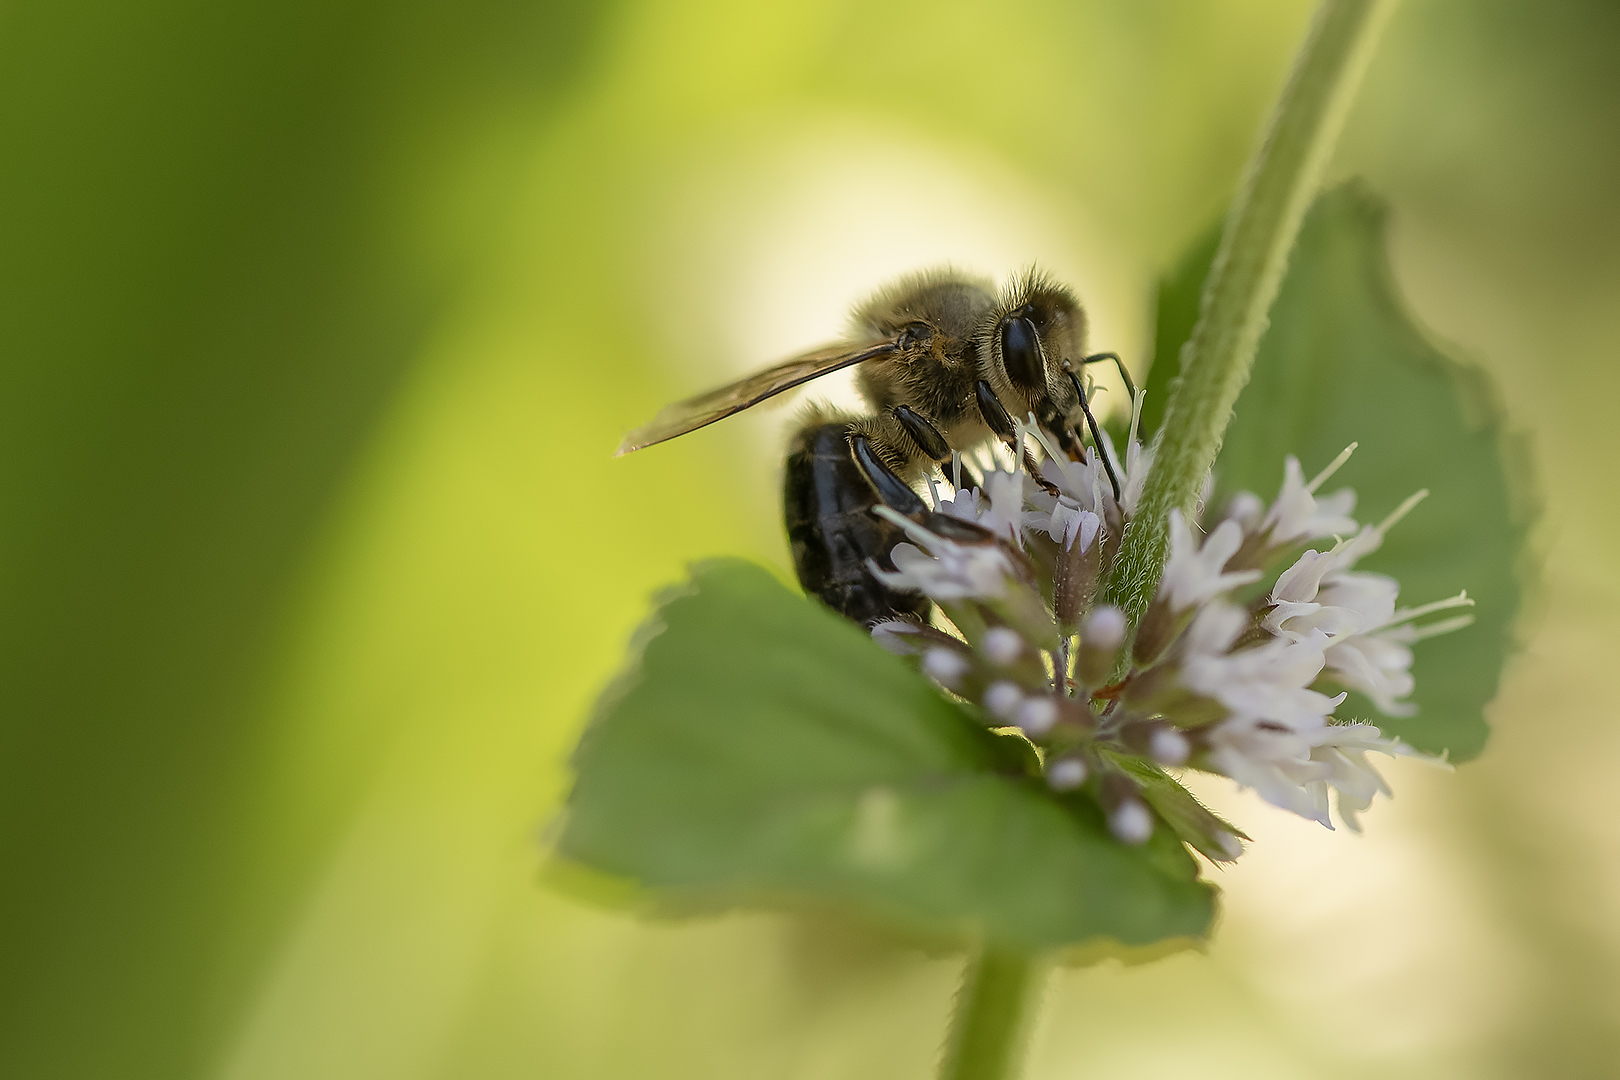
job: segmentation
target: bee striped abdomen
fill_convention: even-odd
[[[849,422],[812,423],[799,431],[789,447],[784,474],[784,519],[797,574],[802,587],[842,614],[862,624],[898,613],[925,616],[930,602],[922,595],[893,591],[873,578],[866,565],[869,557],[890,568],[889,551],[905,537],[899,528],[871,513],[880,500],[851,457],[848,440]]]

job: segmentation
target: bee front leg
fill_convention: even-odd
[[[852,430],[849,436],[850,451],[857,466],[884,504],[901,514],[912,518],[927,513],[928,507],[921,497],[893,471],[874,445],[872,438],[858,430]]]

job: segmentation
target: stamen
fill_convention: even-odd
[[[1393,626],[1439,611],[1462,607],[1471,607],[1475,605],[1475,601],[1467,596],[1465,589],[1456,596],[1416,607],[1397,611],[1385,623],[1381,624],[1377,629]]]
[[[1409,497],[1401,504],[1377,527],[1377,531],[1381,534],[1385,533],[1401,520],[1429,494],[1428,489],[1422,489]]]
[[[1145,388],[1136,391],[1133,397],[1132,414],[1128,437],[1128,447],[1138,441],[1139,429],[1145,394]]]
[[[1413,643],[1455,631],[1466,627],[1475,623],[1475,617],[1470,614],[1439,621],[1422,627],[1410,627],[1408,634],[1403,636],[1403,643]]]
[[[879,505],[872,508],[872,512],[901,527],[909,539],[924,547],[931,554],[937,554],[934,545],[944,539],[886,505]]]
[[[942,503],[937,484],[933,477],[929,476],[927,481],[933,505],[932,509],[937,512],[940,508]]]
[[[1305,487],[1306,492],[1312,494],[1344,464],[1358,447],[1359,442],[1352,442],[1324,469]]]
[[[962,458],[960,451],[952,449],[952,471],[951,476],[953,487],[960,492],[961,489],[961,480]]]
[[[1028,415],[1029,419],[1028,430],[1045,451],[1047,455],[1055,460],[1060,460],[1065,456],[1060,454],[1054,441],[1041,429],[1036,421],[1034,414],[1031,411]],[[1016,422],[1021,426],[1023,422]]]

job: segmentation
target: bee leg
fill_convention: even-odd
[[[927,512],[928,506],[889,466],[878,453],[867,435],[854,431],[848,436],[851,454],[858,468],[883,502],[896,511],[907,516],[918,516]]]
[[[994,434],[1010,446],[1015,441],[1016,433],[1012,420],[988,382],[982,379],[975,382],[975,392],[978,408],[985,423]]]
[[[978,380],[974,386],[979,410],[987,426],[1016,454],[1017,432],[1014,423],[986,380]],[[1023,453],[1023,465],[1030,475],[1041,482],[1039,469],[1032,453],[1026,448]]]
[[[1122,494],[1120,484],[1113,464],[1110,459],[1101,436],[1099,427],[1090,409],[1082,384],[1073,370],[1066,367],[1066,372],[1078,396],[1079,403],[1090,430],[1094,444],[1101,459],[1109,479],[1116,504],[1120,502]]]
[[[1072,458],[1077,457],[1077,452],[1083,444],[1077,433],[1064,423],[1063,415],[1051,398],[1047,396],[1041,404],[1041,412],[1037,417],[1042,426],[1052,433],[1057,441],[1061,450]]]
[[[1110,352],[1104,352],[1090,355],[1084,358],[1081,363],[1084,365],[1113,360],[1133,403],[1137,393],[1137,389],[1129,373],[1118,354]]]
[[[950,460],[951,450],[944,436],[923,416],[902,403],[894,407],[892,414],[921,452],[938,464],[942,465]]]
[[[967,490],[980,486],[979,478],[961,463],[961,455],[951,448],[944,435],[918,412],[903,404],[894,407],[891,411],[892,416],[921,453],[936,464],[941,472],[957,490],[963,490],[962,477],[967,476]]]
[[[1011,418],[987,381],[979,379],[974,386],[980,412],[986,424],[1016,455],[1018,442],[1016,428]],[[1045,488],[1055,492],[1055,488],[1042,478],[1039,467],[1030,449],[1024,448],[1022,456],[1022,465],[1029,475]],[[1072,439],[1066,434],[1060,437],[1065,448],[1072,445]]]

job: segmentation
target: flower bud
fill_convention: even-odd
[[[1080,647],[1077,658],[1076,676],[1081,685],[1088,688],[1098,687],[1108,683],[1126,634],[1126,623],[1123,611],[1108,604],[1097,608],[1087,617],[1082,628]]]
[[[1008,666],[1016,661],[1024,648],[1023,639],[1013,630],[1006,627],[996,627],[987,631],[980,643],[981,650],[993,662],[1002,666]]]
[[[1081,531],[1066,549],[1059,550],[1054,571],[1054,610],[1061,632],[1071,634],[1079,624],[1093,598],[1101,575],[1103,544],[1093,525],[1089,535]],[[1094,520],[1096,515],[1088,515]]]
[[[1126,844],[1134,846],[1141,845],[1151,838],[1154,826],[1152,814],[1140,800],[1132,797],[1123,800],[1108,813],[1109,829],[1117,839]]]
[[[997,620],[1016,631],[1026,642],[1044,648],[1051,648],[1058,635],[1051,616],[1041,595],[1034,587],[1013,578],[1002,595],[981,601],[986,609],[993,613]]]
[[[1234,861],[1242,855],[1244,849],[1240,840],[1230,832],[1219,830],[1211,838],[1213,843],[1225,857],[1223,861]]]
[[[962,679],[970,669],[970,662],[958,652],[948,648],[936,646],[928,649],[923,658],[922,669],[927,676],[948,689],[956,689],[960,687]]]
[[[1036,696],[1025,699],[1017,708],[1016,719],[1019,727],[1030,737],[1037,738],[1049,732],[1057,722],[1059,713],[1058,704],[1052,698],[1044,696]]]
[[[1013,682],[1002,680],[991,684],[986,690],[983,699],[983,705],[992,715],[1004,721],[1013,722],[1016,718],[1018,707],[1023,700],[1023,691]]]
[[[1107,814],[1108,825],[1114,836],[1122,842],[1133,846],[1143,844],[1151,837],[1154,827],[1153,814],[1142,801],[1136,783],[1123,774],[1111,772],[1102,778],[1099,794],[1101,802]]]
[[[1089,771],[1084,760],[1078,757],[1069,757],[1050,762],[1045,769],[1048,785],[1055,791],[1066,791],[1078,788],[1085,782]]]
[[[1164,726],[1156,729],[1149,738],[1149,754],[1160,766],[1175,767],[1185,764],[1190,755],[1191,745],[1187,737],[1173,727]]]
[[[1132,660],[1135,667],[1140,668],[1146,667],[1159,657],[1190,616],[1178,618],[1165,598],[1161,596],[1152,602],[1138,626],[1132,652]]]

